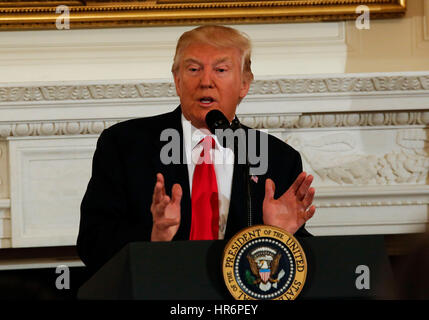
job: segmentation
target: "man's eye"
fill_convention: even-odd
[[[223,68],[218,68],[217,71],[221,73],[223,73],[227,71],[227,69]]]
[[[191,68],[187,69],[192,72],[194,72],[198,71],[198,68],[189,67]]]

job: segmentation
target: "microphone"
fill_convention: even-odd
[[[205,121],[211,133],[215,135],[216,129],[225,130],[229,128],[230,128],[230,124],[228,120],[224,114],[219,110],[214,109],[208,112],[205,118]]]

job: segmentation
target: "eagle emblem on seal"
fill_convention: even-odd
[[[254,277],[252,277],[254,285],[259,285],[261,290],[266,291],[270,289],[272,284],[276,284],[280,279],[279,275],[283,276],[284,270],[281,274],[277,275],[279,266],[279,262],[281,257],[281,253],[278,253],[274,250],[268,247],[261,247],[254,250],[247,255],[247,259],[249,263],[251,271]]]

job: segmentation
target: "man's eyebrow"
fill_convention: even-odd
[[[220,58],[214,61],[213,65],[217,65],[217,64],[225,62],[229,62],[232,61],[231,58],[227,57],[222,57],[224,58]],[[184,60],[185,65],[186,64],[194,63],[197,64],[202,65],[204,64],[196,59],[192,58],[188,58]]]
[[[201,65],[203,64],[199,61],[195,59],[191,58],[186,58],[188,59],[185,59],[184,63],[188,63],[187,64],[191,63],[195,63]]]
[[[230,59],[232,58],[227,57],[223,57],[223,58],[218,59],[212,64],[216,65],[220,63],[233,61]]]

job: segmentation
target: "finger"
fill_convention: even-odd
[[[155,204],[159,203],[161,201],[162,197],[162,186],[160,182],[158,180],[155,185],[153,194],[153,198],[152,202]]]
[[[161,190],[163,197],[165,194],[165,184],[163,175],[160,173],[158,173],[157,176],[157,181],[159,181],[160,182],[162,187]]]
[[[265,199],[270,200],[274,198],[275,190],[275,183],[270,179],[266,179],[265,188]]]
[[[308,175],[301,184],[301,185],[297,191],[296,194],[298,198],[298,199],[303,200],[307,193],[313,180],[313,176],[312,175]]]
[[[170,203],[170,197],[168,196],[163,196],[161,200],[157,205],[156,208],[156,212],[160,215],[164,215],[165,210],[166,206]]]
[[[154,201],[152,204],[152,205],[157,215],[161,215],[164,214],[165,208],[169,204],[170,200],[170,197],[168,196],[164,196],[160,195],[162,196],[158,196],[158,198],[155,203]]]
[[[181,184],[174,184],[172,188],[172,203],[175,204],[180,204],[180,203],[182,196],[182,189],[180,185]]]
[[[305,213],[305,218],[304,216],[305,221],[307,221],[313,217],[316,210],[316,207],[315,206],[311,206]]]
[[[157,181],[156,185],[157,191],[155,200],[157,204],[158,203],[162,201],[162,197],[163,197],[166,195],[165,190],[165,186],[163,174],[159,173],[157,175]]]
[[[306,172],[301,172],[303,173],[300,173],[289,189],[295,193],[296,193],[299,188],[304,180],[305,180],[306,176]]]
[[[307,208],[312,204],[315,194],[315,190],[314,188],[310,188],[306,194],[303,200],[302,201],[305,208]]]

